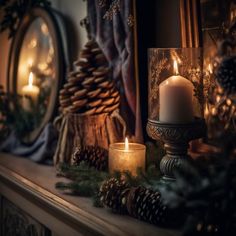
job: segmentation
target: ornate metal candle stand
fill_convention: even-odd
[[[205,119],[195,118],[194,122],[183,124],[170,124],[156,121],[149,119],[147,125],[147,132],[149,136],[155,140],[161,140],[165,143],[164,146],[166,151],[166,155],[162,159],[160,165],[160,169],[163,174],[163,179],[168,180],[174,180],[174,170],[179,167],[183,168],[190,157],[189,157],[188,153],[189,141],[200,138],[205,136],[206,132],[206,128]]]

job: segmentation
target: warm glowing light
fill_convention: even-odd
[[[228,100],[227,98],[226,103],[229,107],[232,103],[233,102],[229,99]]]
[[[211,111],[212,115],[215,115],[213,116],[217,115],[217,110],[214,106]]]
[[[35,85],[33,85],[33,74],[31,71],[29,74],[28,80],[28,84],[22,87],[22,93],[23,97],[22,102],[22,108],[26,111],[32,111],[32,105],[28,98],[31,98],[32,102],[36,105],[38,101],[38,96],[40,92],[40,88]]]
[[[206,104],[204,112],[206,118],[207,116],[208,118],[209,113],[209,110],[207,105]]]
[[[211,75],[213,72],[212,65],[210,64],[208,64],[208,70]]]
[[[173,66],[174,70],[174,74],[177,75],[179,74],[177,61],[175,60],[174,59]]]
[[[216,102],[219,103],[221,99],[220,95],[217,95],[216,98]]]
[[[27,62],[29,68],[31,68],[33,64],[33,59],[31,58],[29,58]]]
[[[47,63],[39,63],[38,66],[39,70],[44,71],[42,70],[46,70],[48,66]]]
[[[44,23],[41,25],[41,30],[44,35],[48,35],[49,33],[47,25]]]
[[[37,45],[37,40],[38,39],[34,38],[29,42],[28,47],[28,48],[32,49],[36,47]]]
[[[51,46],[49,50],[49,55],[53,55],[54,53],[54,48]]]
[[[33,86],[33,74],[34,73],[30,72],[28,82],[29,86]]]
[[[125,150],[129,150],[129,144],[127,136],[125,139]]]
[[[224,92],[223,88],[219,87],[218,87],[217,91],[218,89],[218,93],[223,94]]]

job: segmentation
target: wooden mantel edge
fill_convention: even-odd
[[[11,170],[1,165],[0,166],[0,179],[3,183],[7,183],[7,185],[23,196],[42,208],[49,213],[61,217],[64,222],[68,222],[72,227],[81,231],[81,230],[87,233],[91,231],[91,235],[121,235],[123,236],[128,234],[120,229],[116,226],[111,224],[111,222],[107,222],[104,220],[87,212],[72,204],[57,196],[27,179]]]

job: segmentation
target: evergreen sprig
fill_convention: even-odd
[[[236,225],[236,160],[229,158],[223,155],[220,158],[212,157],[215,162],[209,163],[204,162],[205,166],[199,165],[192,166],[190,163],[187,168],[176,170],[176,182],[161,187],[161,192],[167,206],[173,209],[176,209],[186,215],[186,220],[183,232],[183,235],[189,236],[196,235],[226,235],[228,236],[235,235]]]
[[[160,177],[157,170],[153,165],[149,167],[146,173],[145,173],[140,169],[137,170],[138,175],[134,176],[128,171],[116,171],[112,174],[109,174],[106,172],[99,171],[92,167],[89,167],[87,163],[83,162],[78,166],[76,165],[71,165],[64,163],[60,164],[58,170],[57,177],[65,177],[71,180],[69,183],[61,182],[56,183],[56,188],[66,191],[69,190],[70,193],[81,196],[92,197],[96,198],[99,189],[101,184],[106,180],[113,177],[119,180],[124,178],[130,186],[135,187],[142,185],[143,186],[147,186],[155,188],[158,186]]]
[[[95,197],[99,189],[100,185],[108,176],[109,175],[105,172],[98,171],[94,168],[93,167],[89,167],[85,162],[80,162],[82,163],[78,166],[71,165],[63,163],[59,166],[57,176],[60,177],[64,177],[68,178],[72,181],[68,183],[60,182],[56,183],[56,188],[63,190],[69,190],[71,194],[88,197]]]

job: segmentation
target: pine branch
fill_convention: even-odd
[[[64,163],[59,166],[58,175],[59,176],[68,178],[73,181],[69,183],[65,183],[61,182],[56,183],[56,188],[63,190],[69,190],[74,194],[81,196],[83,196],[90,197],[95,196],[99,189],[100,184],[108,177],[108,174],[105,172],[98,171],[95,169],[88,166],[87,164],[82,162],[81,165],[77,166],[72,165],[72,166]]]

